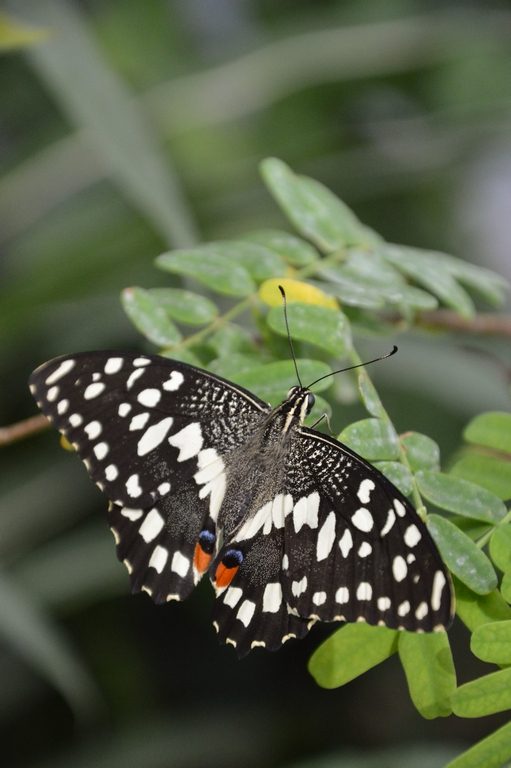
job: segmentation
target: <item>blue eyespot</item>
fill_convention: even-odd
[[[215,533],[205,529],[200,532],[199,537],[199,543],[203,551],[210,555],[213,551],[216,538]]]
[[[243,561],[243,554],[240,550],[234,549],[228,549],[225,553],[222,560],[223,565],[227,568],[233,568],[239,566]]]

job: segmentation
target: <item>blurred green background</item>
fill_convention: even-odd
[[[1,60],[0,155],[0,424],[9,424],[36,413],[25,383],[34,366],[54,355],[94,348],[138,348],[146,346],[122,312],[118,292],[128,285],[169,285],[169,276],[154,270],[153,258],[166,249],[239,234],[257,227],[282,226],[282,219],[260,181],[258,163],[271,154],[331,187],[367,223],[389,240],[450,252],[511,277],[511,8],[509,3],[352,0],[14,0],[0,4],[2,13],[40,33],[41,39],[21,48],[7,45]],[[239,663],[231,649],[219,647],[210,624],[211,589],[204,583],[186,604],[155,608],[145,595],[129,596],[127,575],[117,562],[104,514],[105,503],[74,456],[61,451],[54,432],[3,448],[0,508],[0,724],[2,765],[74,766],[285,766],[290,767],[437,766],[503,721],[498,715],[482,721],[423,721],[413,709],[396,659],[337,691],[318,690],[306,670],[307,657],[332,628],[315,628],[310,637],[275,654],[254,653]],[[398,428],[424,431],[440,443],[445,461],[459,445],[462,426],[478,411],[509,408],[510,345],[503,338],[412,334],[399,338],[401,354],[375,371],[375,380]],[[468,653],[466,632],[456,625],[452,635],[461,682],[480,671]],[[339,430],[358,410],[355,406],[333,412]],[[18,43],[33,37],[22,28]]]

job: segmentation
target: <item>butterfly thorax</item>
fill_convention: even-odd
[[[227,491],[224,503],[218,522],[226,538],[233,536],[243,523],[277,495],[283,486],[286,469],[285,460],[294,431],[301,425],[314,404],[314,397],[307,389],[300,387],[293,387],[285,400],[268,414],[262,417],[259,423],[255,425],[252,433],[241,448],[225,458],[227,483]]]

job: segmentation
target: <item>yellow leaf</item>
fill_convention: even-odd
[[[305,282],[289,278],[272,278],[263,282],[259,289],[259,297],[266,304],[271,307],[282,305],[282,298],[279,289],[279,284],[284,288],[288,302],[299,302],[321,306],[329,308],[338,309],[339,305],[336,299],[326,294],[318,288]]]
[[[73,452],[76,450],[75,449],[71,443],[69,442],[65,436],[61,435],[60,438],[60,444],[63,449],[69,451]]]

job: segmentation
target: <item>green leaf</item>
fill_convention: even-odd
[[[287,310],[289,325],[293,340],[305,341],[320,347],[337,358],[341,358],[350,347],[350,329],[348,321],[342,312],[324,307],[296,302],[288,303]],[[268,313],[267,318],[268,325],[276,332],[283,336],[287,336],[284,314],[281,307],[272,307]]]
[[[511,619],[511,608],[505,601],[498,590],[494,590],[488,594],[483,596],[476,594],[457,579],[454,580],[456,595],[456,602],[457,614],[469,630],[473,631],[478,627],[487,623],[491,622]]]
[[[374,386],[367,373],[364,369],[359,369],[357,378],[358,388],[364,405],[367,411],[373,416],[377,418],[386,418],[385,410],[382,404],[379,396]]]
[[[475,629],[472,635],[470,647],[473,654],[483,661],[498,664],[511,664],[511,618],[510,620],[494,622],[485,624]]]
[[[508,723],[491,734],[448,763],[444,768],[503,768],[511,758],[511,723]]]
[[[497,586],[497,578],[491,562],[469,537],[448,520],[436,514],[429,514],[427,520],[428,528],[439,549],[441,556],[450,571],[472,590],[478,594],[488,594]]]
[[[476,416],[467,426],[464,431],[464,437],[468,442],[484,446],[511,454],[511,413],[503,412],[488,412]]]
[[[170,346],[180,341],[182,337],[180,333],[157,298],[145,289],[137,287],[123,289],[121,296],[123,308],[135,327],[150,341],[159,346]]]
[[[86,136],[95,149],[93,164],[102,168],[120,189],[125,197],[153,224],[171,246],[193,243],[197,235],[192,212],[182,192],[180,180],[172,167],[172,158],[168,148],[164,150],[141,102],[123,81],[102,48],[86,10],[80,4],[54,0],[50,3],[37,0],[24,0],[17,4],[31,22],[51,29],[51,39],[48,44],[29,47],[29,56],[40,78],[51,91],[67,119],[78,135]]]
[[[406,286],[405,281],[400,272],[392,266],[376,251],[371,251],[354,248],[349,248],[346,256],[339,268],[340,272],[345,275],[370,286],[380,289],[385,288],[394,288],[398,289]]]
[[[175,250],[158,256],[156,260],[156,265],[163,270],[173,273],[188,276],[205,285],[212,290],[219,293],[234,296],[247,296],[255,291],[255,284],[246,269],[239,264],[235,265],[228,259],[224,258],[217,252],[205,252],[206,246],[204,248]]]
[[[208,338],[208,347],[213,348],[219,357],[231,355],[237,353],[252,355],[257,354],[260,363],[260,353],[257,352],[255,344],[249,332],[244,328],[236,324],[231,323],[227,323],[223,325]]]
[[[407,632],[400,632],[398,642],[398,650],[400,658],[407,680],[410,696],[416,708],[423,717],[429,719],[448,716],[452,711],[450,698],[456,689],[456,675],[450,645],[446,632],[418,634]]]
[[[471,451],[463,454],[450,469],[451,476],[469,480],[493,493],[502,500],[511,499],[511,461]]]
[[[440,450],[438,444],[428,436],[417,432],[408,432],[400,436],[401,443],[404,449],[411,468],[414,472],[425,469],[437,470],[440,465]]]
[[[370,246],[380,241],[378,236],[360,222],[349,208],[328,189],[318,182],[304,176],[298,176],[283,162],[275,158],[267,158],[261,165],[262,176],[270,191],[289,219],[303,236],[312,241],[321,251],[328,252],[350,245]]]
[[[371,418],[358,421],[351,424],[342,431],[338,437],[339,441],[346,445],[362,457],[370,461],[385,460],[393,460],[399,458],[399,446],[397,436],[390,422],[375,418]]]
[[[500,590],[503,597],[505,601],[509,604],[511,604],[511,572],[506,572],[502,578]]]
[[[253,279],[258,283],[270,278],[283,276],[286,271],[286,264],[277,252],[260,244],[248,242],[244,240],[236,241],[218,241],[202,246],[200,250],[204,251],[206,258],[210,253],[216,254],[229,261],[234,266],[239,265],[243,266]]]
[[[503,303],[509,290],[509,282],[502,276],[489,270],[444,253],[433,251],[423,251],[432,266],[439,265],[460,282],[476,291],[490,303],[498,306]]]
[[[42,605],[2,574],[0,580],[0,611],[2,618],[0,625],[0,637],[12,647],[13,651],[35,669],[53,686],[58,690],[79,718],[87,719],[101,707],[99,695],[94,682],[79,656],[59,628],[45,611]]]
[[[313,653],[308,665],[309,671],[319,685],[324,688],[332,689],[344,685],[383,661],[397,651],[397,631],[382,627],[376,627],[361,623],[353,623],[345,626],[338,630],[331,636]]]
[[[416,478],[421,494],[427,499],[438,507],[457,514],[493,524],[497,523],[504,518],[507,513],[505,506],[499,498],[485,489],[468,481],[438,472],[422,470],[416,473]]]
[[[243,238],[259,244],[277,253],[282,257],[290,264],[295,267],[301,267],[312,263],[318,259],[319,255],[315,248],[305,241],[284,231],[271,229],[262,229],[247,233]]]
[[[315,272],[328,282],[328,292],[333,295],[339,298],[344,305],[372,309],[382,309],[385,305],[385,301],[382,295],[381,289],[373,287],[362,281],[346,274],[340,266],[336,265],[322,265],[320,261]]]
[[[155,288],[148,291],[166,311],[167,315],[179,322],[190,325],[202,325],[209,324],[218,314],[218,310],[215,304],[207,298],[199,294],[186,290],[174,288]]]
[[[453,711],[457,716],[470,718],[481,717],[503,711],[511,708],[511,668],[491,673],[463,685],[458,688],[453,695],[452,700]]]
[[[281,402],[290,388],[296,385],[296,374],[292,361],[278,361],[269,363],[257,365],[250,369],[233,376],[233,380],[256,394],[266,402]],[[330,367],[324,362],[305,359],[299,359],[297,364],[304,381],[311,381],[331,372]],[[330,387],[331,381],[318,382],[317,389],[320,390]]]
[[[230,380],[234,380],[236,376],[248,372],[261,365],[261,359],[260,354],[248,354],[234,351],[218,357],[209,364],[208,369],[222,377]]]
[[[454,309],[465,317],[472,317],[474,313],[474,305],[467,293],[462,289],[440,259],[433,263],[428,257],[427,252],[423,252],[418,249],[390,244],[382,245],[380,251],[389,262],[403,273],[414,280],[435,295],[446,305]]]
[[[190,349],[186,347],[178,347],[167,350],[164,349],[159,351],[160,356],[179,361],[205,369],[206,366],[198,356]]]
[[[495,565],[503,572],[511,572],[511,524],[508,524],[497,527],[493,533],[489,545],[489,550],[490,556]]]
[[[374,466],[386,476],[405,496],[409,496],[411,494],[413,487],[413,479],[409,469],[399,462],[389,461],[381,461],[379,462],[375,462]]]

